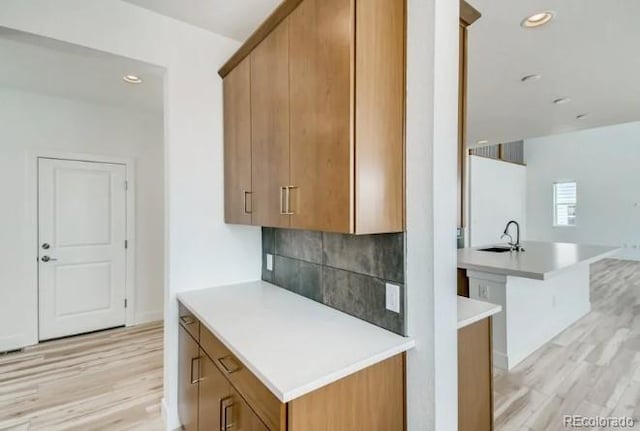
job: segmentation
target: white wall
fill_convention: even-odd
[[[167,256],[165,392],[169,428],[177,425],[176,398],[177,336],[175,294],[181,290],[228,282],[260,278],[260,238],[258,229],[227,226],[222,223],[222,211],[221,84],[214,71],[238,47],[237,43],[117,1],[103,2],[96,0],[4,0],[0,12],[0,25],[52,37],[166,67],[165,129],[167,193]],[[457,101],[458,3],[447,0],[408,0],[407,141],[407,287],[408,330],[417,342],[417,348],[408,354],[408,431],[450,431],[457,428],[457,370],[455,366],[457,354],[455,208],[457,128]]]
[[[527,213],[528,238],[539,240],[629,247],[628,252],[637,254],[640,242],[640,170],[637,165],[640,160],[640,122],[630,123],[535,139],[525,140],[525,160],[528,166],[527,192],[528,196]],[[553,183],[559,180],[575,180],[577,184],[577,222],[575,227],[553,227]]]
[[[258,228],[229,226],[223,223],[222,112],[222,85],[216,71],[238,46],[237,42],[120,1],[80,0],[3,0],[0,10],[0,25],[139,60],[166,68],[165,85],[165,272],[165,401],[168,429],[178,426],[176,399],[177,393],[177,291],[260,278],[260,232]]]
[[[32,240],[36,227],[28,206],[35,200],[36,188],[27,176],[33,172],[34,154],[40,152],[84,153],[135,159],[136,189],[136,274],[135,319],[136,323],[162,319],[163,303],[163,274],[164,234],[163,193],[159,185],[163,180],[163,120],[161,114],[153,114],[41,95],[0,87],[0,192],[4,209],[0,214],[0,296],[9,300],[2,304],[0,315],[0,351],[13,349],[37,343],[37,266],[33,259],[37,252]]]
[[[456,284],[456,195],[458,56],[458,37],[459,7],[458,2],[447,0],[408,0],[406,155],[407,248],[406,255],[407,323],[408,334],[416,339],[416,348],[407,354],[407,423],[409,431],[449,431],[457,429],[457,311]]]
[[[508,239],[500,239],[507,223],[511,220],[517,221],[520,225],[520,240],[526,239],[526,188],[527,168],[520,165],[478,156],[470,156],[469,165],[469,179],[470,245],[473,247],[507,242]],[[516,239],[516,227],[511,227],[510,232],[515,242]]]

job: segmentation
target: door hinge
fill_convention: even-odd
[[[128,181],[125,180],[124,183],[124,189],[125,191],[128,190]]]
[[[128,240],[125,240],[124,243],[124,248],[127,249],[128,249]]]
[[[124,302],[124,308],[127,308],[128,306],[128,301],[125,297]]]

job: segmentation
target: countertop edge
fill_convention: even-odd
[[[279,398],[283,403],[287,403],[310,393],[314,391],[360,371],[402,353],[404,353],[415,347],[415,340],[407,337],[407,343],[379,353],[362,361],[355,363],[349,367],[328,375],[325,378],[314,381],[297,389],[286,392]]]
[[[492,316],[502,311],[502,306],[495,304],[476,300],[464,297],[458,297],[458,307],[464,307],[464,302],[474,305],[476,305],[475,303],[481,303],[477,305],[482,306],[485,309],[471,316],[461,320],[458,320],[457,329],[461,329],[465,327],[469,326],[480,321],[484,319]]]
[[[398,354],[403,353],[415,347],[415,340],[410,337],[397,336],[404,338],[405,342],[393,348],[379,352],[374,355],[362,360],[349,365],[337,371],[312,381],[298,388],[283,392],[279,389],[264,375],[222,335],[211,327],[208,323],[185,299],[183,295],[194,291],[194,290],[177,293],[176,298],[190,311],[197,317],[199,321],[229,349],[271,392],[277,399],[283,403],[287,403],[350,375],[390,358]],[[373,326],[371,323],[365,322]]]
[[[458,263],[458,268],[463,269],[507,276],[511,276],[531,279],[538,280],[543,280],[551,273],[536,273],[524,271],[513,270],[506,268],[502,268],[490,266],[467,263]]]

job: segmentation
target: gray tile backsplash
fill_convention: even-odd
[[[284,288],[342,311],[399,334],[405,335],[405,322],[404,255],[404,233],[359,236],[285,229],[262,228],[263,263],[262,278]],[[401,303],[400,314],[386,310],[386,281],[400,286]],[[266,253],[274,254],[273,271],[266,270]]]

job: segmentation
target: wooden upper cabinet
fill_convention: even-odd
[[[468,147],[466,143],[466,135],[467,93],[467,28],[480,18],[482,14],[465,1],[460,0],[459,39],[459,96],[458,105],[459,109],[458,114],[458,159],[457,192],[458,209],[457,216],[457,225],[460,230],[467,226],[467,181],[466,177],[468,166]]]
[[[252,145],[252,223],[259,226],[290,227],[290,216],[286,214],[285,194],[281,188],[290,186],[289,167],[289,39],[288,22],[285,20],[267,36],[251,54],[251,123]]]
[[[290,112],[291,184],[296,187],[291,192],[293,214],[292,227],[325,231],[349,232],[353,230],[352,206],[353,164],[351,118],[352,106],[351,77],[351,54],[353,22],[350,18],[351,0],[304,0],[289,17],[290,48]]]
[[[225,77],[234,71],[247,56],[251,61],[251,97],[252,169],[251,222],[256,225],[361,234],[404,231],[404,111],[405,89],[405,0],[285,0],[218,73]]]
[[[251,224],[251,92],[250,60],[248,58],[243,61],[225,77],[223,82],[224,106],[224,161],[225,207],[225,223]]]
[[[404,230],[404,120],[405,88],[405,2],[401,0],[368,0],[356,1],[355,70],[355,164],[356,233],[396,232]]]

